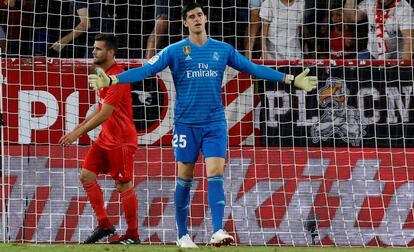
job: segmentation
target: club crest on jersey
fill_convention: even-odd
[[[158,61],[159,57],[158,55],[155,55],[147,62],[152,65]]]
[[[214,52],[213,55],[213,59],[217,61],[218,61],[220,57],[219,56],[218,52]]]
[[[191,51],[191,47],[188,45],[184,46],[183,47],[183,51],[186,56],[185,60],[187,61],[188,60],[192,60],[191,56],[190,55]]]

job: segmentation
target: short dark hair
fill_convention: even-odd
[[[183,19],[185,20],[187,16],[187,13],[192,10],[197,8],[201,8],[203,11],[204,14],[203,6],[201,4],[194,2],[188,4],[183,7],[181,12],[182,14]]]
[[[108,49],[113,49],[116,53],[118,49],[118,40],[114,35],[110,34],[97,34],[94,39],[96,40],[94,41],[104,41],[107,48]]]

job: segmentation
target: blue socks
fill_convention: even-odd
[[[213,228],[214,233],[221,229],[222,229],[222,223],[224,215],[225,205],[225,198],[223,184],[223,176],[213,176],[208,178],[208,202],[211,212]]]
[[[222,222],[224,217],[225,203],[225,198],[223,184],[223,176],[213,176],[207,178],[208,182],[208,202],[211,213],[213,229],[213,232],[217,232],[218,230],[222,229],[223,224]],[[190,195],[190,190],[192,185],[193,179],[187,179],[177,178],[176,188],[174,198],[175,207],[176,215],[176,220],[178,228],[178,236],[179,240],[184,235],[188,234],[187,224],[187,220],[189,211]]]
[[[190,195],[190,190],[192,185],[193,179],[183,179],[178,177],[176,183],[176,188],[174,198],[175,207],[176,215],[176,220],[178,228],[178,238],[180,238],[188,233],[187,224],[187,220],[189,211]]]

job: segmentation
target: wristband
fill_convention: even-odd
[[[111,75],[107,77],[109,77],[109,86],[113,85],[117,83],[118,83],[117,78],[115,75]]]
[[[286,74],[284,80],[285,83],[287,84],[291,84],[294,79],[294,76],[292,75]]]

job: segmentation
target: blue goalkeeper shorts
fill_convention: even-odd
[[[227,127],[224,125],[201,127],[193,127],[181,125],[175,125],[173,135],[172,144],[176,161],[196,163],[200,150],[202,151],[204,158],[217,157],[226,158],[227,136]]]

